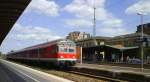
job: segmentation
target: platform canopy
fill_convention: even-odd
[[[98,46],[85,47],[82,48],[87,49],[96,49],[94,50],[99,49],[104,49],[105,48],[115,50],[124,51],[128,50],[137,49],[139,48],[139,46],[127,47],[122,47],[118,48],[110,45],[96,45]]]
[[[15,23],[25,9],[27,7],[31,0],[0,0],[0,46],[2,42],[8,33]]]

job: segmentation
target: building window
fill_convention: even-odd
[[[101,43],[100,41],[100,45],[104,45],[104,44],[103,40]]]

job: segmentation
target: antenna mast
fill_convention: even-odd
[[[93,37],[97,36],[96,35],[96,17],[95,13],[96,15],[95,11],[96,9],[95,4],[95,0],[94,1],[94,5],[93,6],[94,12],[93,25]]]

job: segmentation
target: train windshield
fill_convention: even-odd
[[[61,41],[63,42],[59,42],[58,47],[59,45],[59,52],[71,53],[75,53],[75,47],[76,49],[75,44],[75,43],[71,41]]]
[[[69,52],[74,52],[74,49],[69,49]]]
[[[75,49],[66,48],[64,47],[60,47],[59,50],[61,52],[65,52],[74,53],[75,51]]]

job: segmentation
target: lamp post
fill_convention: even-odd
[[[143,15],[145,14],[141,13],[136,13],[140,16],[141,28],[141,37],[142,41],[141,48],[141,69],[142,73],[144,69],[143,65],[144,67],[144,61],[143,63],[144,58],[143,57],[144,53],[143,44],[143,34],[144,36],[143,31]]]
[[[80,57],[80,64],[82,64],[83,63],[82,58],[83,60],[82,55],[82,47],[80,47],[80,52],[81,50]]]

